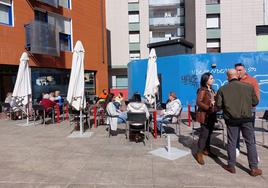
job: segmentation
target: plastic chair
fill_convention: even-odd
[[[146,127],[150,128],[147,125],[147,120],[146,113],[138,113],[128,112],[127,115],[127,135],[131,131],[143,133],[145,139],[146,137],[146,132],[147,132],[147,139],[149,139],[149,132],[147,128],[147,131],[146,131]],[[129,138],[129,135],[126,137]],[[145,146],[145,141],[143,141],[144,143]]]

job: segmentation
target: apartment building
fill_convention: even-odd
[[[149,49],[147,48],[147,44],[171,39],[184,37],[184,0],[106,0],[106,13],[108,44],[109,77],[109,84],[111,88],[127,88],[127,65],[130,61],[138,59],[148,58],[149,53]]]
[[[0,93],[1,101],[4,100],[6,93],[13,90],[21,54],[26,51],[30,57],[29,64],[31,69],[33,97],[36,98],[42,92],[47,92],[51,90],[60,90],[64,96],[67,94],[72,58],[72,51],[77,40],[81,40],[85,49],[85,77],[86,95],[90,96],[98,94],[103,89],[108,87],[107,51],[105,13],[105,0],[81,0],[77,1],[73,0],[0,0]]]
[[[256,34],[256,26],[265,24],[265,20],[267,20],[267,5],[266,6],[267,0],[235,0],[237,1],[229,0],[187,0],[185,3],[185,28],[185,39],[193,43],[194,43],[195,49],[194,48],[195,53],[241,52],[256,51],[259,49],[258,44],[258,38]]]

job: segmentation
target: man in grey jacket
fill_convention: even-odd
[[[251,110],[252,106],[256,106],[258,103],[258,99],[256,95],[253,87],[247,84],[238,81],[238,77],[236,69],[230,69],[227,71],[227,75],[229,83],[223,86],[218,90],[216,98],[216,106],[223,110],[225,122],[227,126],[228,143],[227,147],[228,159],[228,165],[223,165],[223,168],[231,173],[236,173],[235,167],[236,163],[236,143],[238,135],[238,131],[241,130],[247,146],[247,155],[249,163],[250,170],[249,174],[252,176],[257,176],[262,174],[262,170],[258,168],[258,163],[256,145],[254,141],[254,133],[253,120]]]

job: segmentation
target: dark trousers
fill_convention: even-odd
[[[239,151],[240,149],[240,129],[238,132],[238,137],[236,145],[236,147]],[[256,115],[255,108],[254,108],[252,113],[253,119],[254,119],[252,123],[253,123],[253,127],[255,127],[255,121]],[[256,144],[255,134],[254,135],[254,140]]]
[[[236,146],[238,134],[239,130],[241,130],[243,138],[245,139],[245,141],[247,149],[247,154],[249,166],[251,168],[257,168],[258,161],[257,157],[257,153],[256,146],[254,138],[255,138],[254,129],[252,122],[246,122],[248,123],[244,123],[238,124],[234,126],[229,126],[227,123],[227,129],[228,143],[227,147],[228,159],[228,165],[234,167],[236,163]]]
[[[215,123],[214,124],[214,120],[213,122],[209,122],[208,124],[201,124],[201,130],[198,142],[198,152],[200,152],[204,151],[204,149],[210,150],[210,143],[211,135],[213,131]]]

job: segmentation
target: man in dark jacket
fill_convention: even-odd
[[[223,86],[218,90],[216,98],[216,106],[222,109],[224,113],[224,118],[227,126],[228,142],[227,148],[228,158],[228,165],[224,165],[223,168],[231,173],[235,173],[236,155],[236,143],[238,135],[238,131],[241,130],[247,146],[247,154],[249,163],[250,171],[250,176],[257,176],[262,174],[262,170],[258,168],[258,163],[256,145],[254,139],[254,131],[252,114],[251,110],[252,106],[256,106],[258,103],[258,99],[256,95],[253,87],[248,84],[243,83],[238,81],[238,77],[236,69],[231,69],[227,71],[227,75],[229,83]]]

